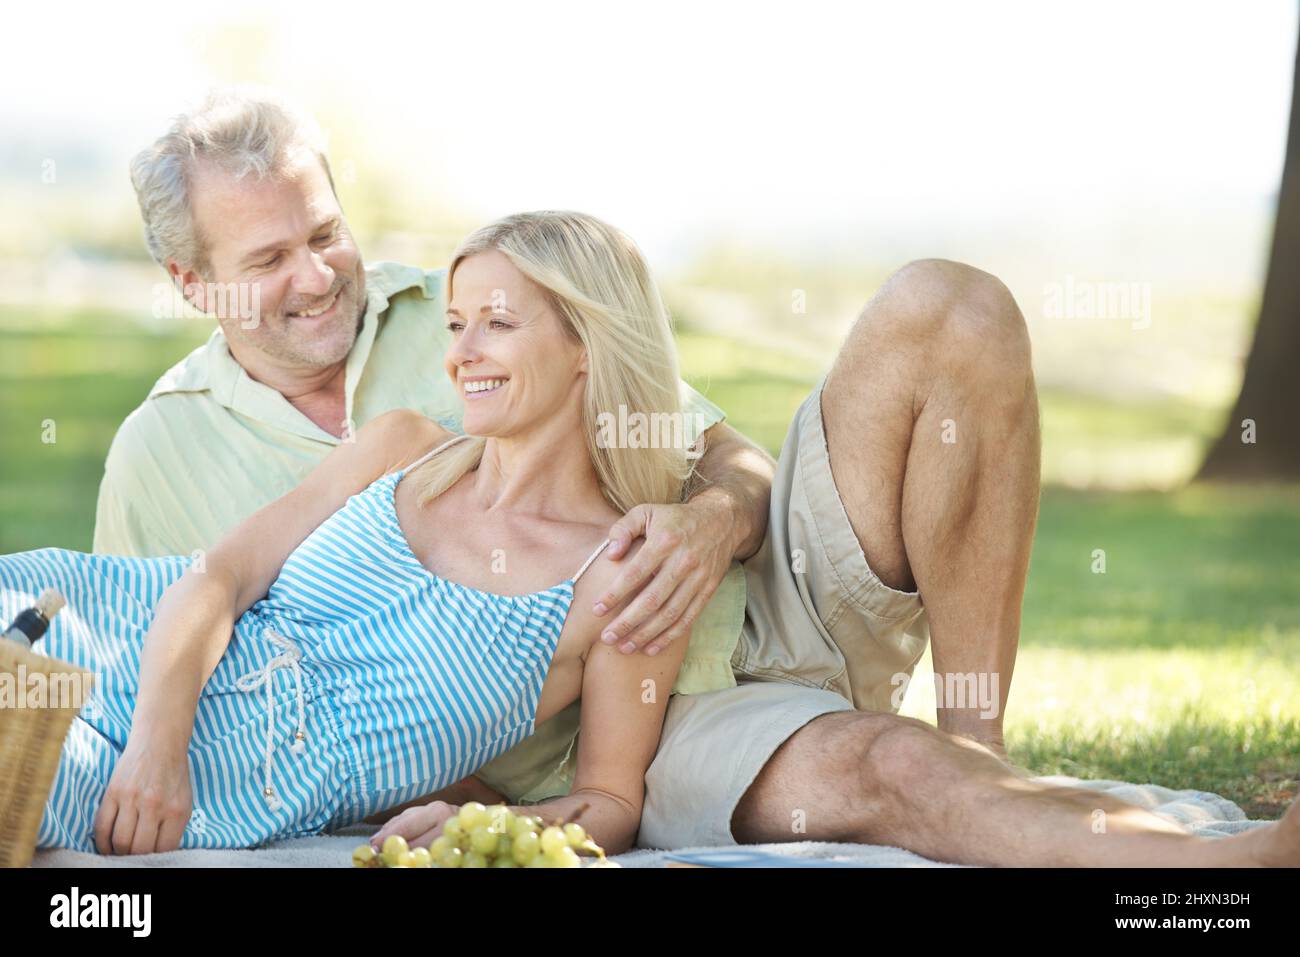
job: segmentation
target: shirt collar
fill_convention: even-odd
[[[207,391],[221,405],[251,418],[310,438],[337,444],[340,440],[317,425],[295,408],[276,390],[252,379],[231,354],[224,332],[218,326],[205,343],[164,374],[149,392],[149,400],[171,393]],[[398,263],[380,262],[366,267],[366,304],[361,327],[345,364],[345,392],[346,414],[351,420],[354,393],[392,297],[411,288],[421,287],[428,296],[429,288],[424,270]]]

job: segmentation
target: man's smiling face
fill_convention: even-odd
[[[232,307],[217,317],[233,349],[252,348],[281,365],[301,369],[322,369],[344,360],[355,340],[365,305],[364,266],[324,169],[316,157],[306,153],[288,163],[280,173],[259,180],[251,176],[238,179],[217,166],[200,162],[194,173],[191,192],[195,229],[206,253],[207,267],[201,281],[256,284],[259,309],[255,322],[240,318]]]

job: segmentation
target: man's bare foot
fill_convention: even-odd
[[[1267,867],[1300,867],[1300,798],[1296,799],[1281,819],[1268,828],[1260,828],[1253,833],[1259,835],[1260,839],[1256,855],[1260,865]]]

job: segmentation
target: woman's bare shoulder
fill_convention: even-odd
[[[640,593],[640,588],[633,587],[627,596],[604,614],[597,617],[593,609],[594,604],[617,584],[621,574],[631,566],[643,543],[643,539],[636,539],[623,556],[616,560],[609,557],[609,544],[602,548],[575,586],[573,603],[570,614],[578,628],[576,634],[582,642],[582,654],[585,659],[586,651],[607,625],[614,621],[617,617]]]
[[[356,442],[365,446],[367,456],[373,456],[375,460],[384,463],[384,474],[408,465],[438,445],[456,436],[432,419],[413,409],[399,408],[384,413],[369,421],[356,432]]]

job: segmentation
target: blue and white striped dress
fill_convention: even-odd
[[[188,752],[194,807],[181,841],[181,848],[240,848],[337,828],[429,793],[465,777],[533,732],[541,690],[573,597],[575,583],[607,543],[602,544],[573,577],[539,593],[507,597],[462,586],[432,574],[416,558],[398,524],[393,494],[401,477],[450,441],[410,466],[382,477],[352,497],[291,553],[268,593],[237,620],[230,645],[201,693]],[[189,565],[189,557],[127,558],[49,548],[0,557],[0,621],[8,622],[48,587],[58,588],[69,602],[33,650],[96,674],[94,692],[72,724],[39,830],[38,846],[94,851],[93,820],[127,740],[136,699],[141,650],[158,599]]]

